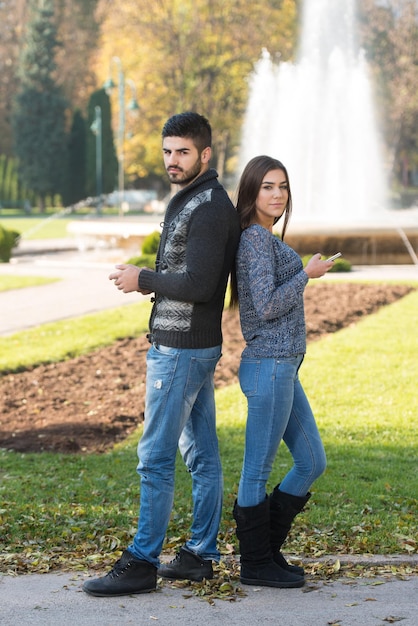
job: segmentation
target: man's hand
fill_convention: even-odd
[[[140,268],[132,264],[120,264],[115,266],[117,271],[116,271],[109,275],[109,279],[114,281],[115,286],[124,293],[129,293],[135,291],[142,293],[143,295],[147,295],[151,293],[150,291],[144,291],[139,288],[138,282],[140,271],[146,268]]]

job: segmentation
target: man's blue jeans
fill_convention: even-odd
[[[315,479],[324,472],[326,465],[326,456],[317,426],[307,398],[298,377],[298,371],[303,359],[303,355],[280,359],[249,359],[244,357],[241,361],[239,375],[241,388],[248,400],[248,413],[246,429],[246,438],[243,467],[238,492],[238,504],[243,507],[256,506],[265,499],[267,481],[270,475],[280,442],[283,439],[293,457],[294,464],[280,484],[280,491],[297,496],[305,496]]]
[[[204,349],[179,349],[152,344],[147,354],[146,394],[144,430],[138,446],[139,463],[137,469],[141,479],[140,508],[137,532],[129,549],[137,558],[149,561],[157,567],[173,504],[176,453],[178,447],[192,478],[193,518],[190,540],[186,542],[186,547],[203,558],[218,561],[220,556],[217,546],[217,537],[222,509],[223,479],[218,447],[214,395],[214,371],[221,354],[221,346]]]

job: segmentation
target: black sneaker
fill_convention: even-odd
[[[134,594],[146,593],[156,590],[157,568],[147,561],[138,559],[129,551],[125,550],[120,558],[109,573],[103,577],[85,581],[82,588],[87,593],[94,596],[105,597],[118,596]]]
[[[205,578],[208,579],[213,579],[213,570],[211,560],[205,560],[196,554],[182,547],[173,560],[169,563],[165,564],[161,564],[157,571],[158,575],[164,578],[183,580],[201,581]]]

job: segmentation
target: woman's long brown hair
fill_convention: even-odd
[[[284,220],[281,235],[283,241],[291,214],[292,208],[292,200],[288,173],[283,163],[276,159],[265,155],[261,155],[253,158],[247,164],[243,171],[238,185],[236,207],[240,221],[241,229],[245,230],[249,225],[253,223],[256,212],[256,201],[263,180],[267,173],[273,170],[280,170],[284,172],[288,188],[288,201],[284,213]],[[238,296],[236,272],[235,267],[231,273],[231,281],[230,286],[231,290],[230,305],[233,309],[238,303]],[[280,218],[278,217],[274,221],[275,225]]]

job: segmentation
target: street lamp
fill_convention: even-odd
[[[124,150],[125,128],[125,108],[134,112],[139,110],[139,106],[137,101],[135,84],[131,79],[126,79],[123,70],[122,63],[119,57],[115,56],[110,60],[118,65],[118,81],[117,86],[113,81],[110,74],[109,78],[104,84],[104,88],[109,95],[116,86],[118,87],[118,104],[119,110],[118,133],[118,197],[120,210],[120,214],[123,214],[124,189]],[[125,105],[125,83],[129,84],[132,91],[132,98],[126,107]]]
[[[102,198],[102,125],[101,106],[95,106],[95,118],[90,127],[91,130],[96,137],[96,185],[97,207],[97,213],[101,214]]]

